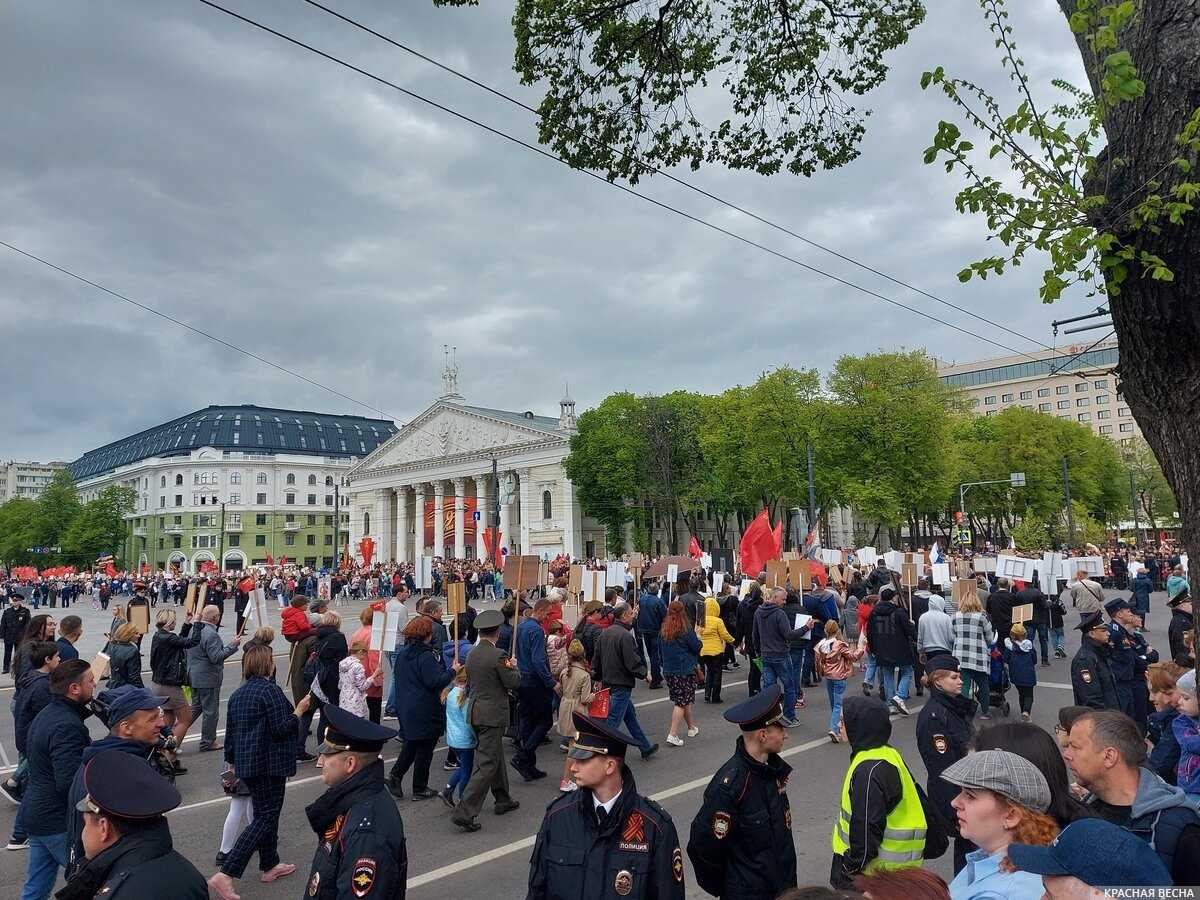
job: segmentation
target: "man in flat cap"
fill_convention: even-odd
[[[527,900],[598,900],[615,896],[661,900],[681,900],[684,896],[684,862],[676,831],[671,818],[660,805],[638,794],[633,775],[624,762],[626,748],[636,742],[606,722],[575,711],[572,719],[577,732],[568,754],[577,790],[557,798],[547,808],[532,854]]]
[[[1082,632],[1081,646],[1071,662],[1071,678],[1075,705],[1098,709],[1113,709],[1121,712],[1121,704],[1110,662],[1112,650],[1108,629],[1102,619],[1102,615],[1098,610],[1083,614],[1077,629]]]
[[[320,900],[345,900],[377,897],[398,900],[405,898],[408,865],[406,842],[400,813],[387,790],[383,762],[379,755],[385,743],[397,735],[397,730],[378,725],[330,704],[323,709],[327,725],[324,742],[317,749],[323,761],[321,777],[328,790],[305,809],[310,826],[319,839],[303,896]]]
[[[787,738],[782,707],[783,690],[777,682],[725,712],[723,717],[741,729],[733,756],[718,770],[706,788],[703,805],[692,822],[687,850],[701,887],[714,896],[744,900],[770,900],[797,885],[796,853],[791,827],[792,819],[786,787],[792,769],[779,755]]]
[[[135,756],[114,749],[95,755],[81,770],[86,794],[75,807],[83,816],[82,842],[86,860],[63,889],[55,895],[58,900],[92,900],[95,896],[110,900],[143,900],[154,897],[169,897],[173,900],[208,900],[206,879],[188,860],[174,850],[166,813],[180,804],[181,798],[176,788]]]

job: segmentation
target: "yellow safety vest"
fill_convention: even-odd
[[[902,798],[887,816],[882,839],[876,858],[868,862],[863,871],[869,873],[876,869],[893,869],[922,866],[927,824],[917,788],[901,756],[894,748],[887,745],[855,753],[843,783],[840,812],[835,822],[831,838],[833,852],[842,856],[849,848],[849,833],[851,817],[850,787],[853,774],[858,765],[868,760],[882,760],[892,764],[899,773],[902,787]]]

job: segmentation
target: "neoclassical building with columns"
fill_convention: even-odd
[[[585,520],[563,465],[576,424],[574,401],[564,395],[557,418],[469,405],[457,390],[457,369],[449,364],[443,374],[443,393],[434,403],[347,472],[352,510],[350,528],[351,551],[357,556],[361,539],[373,538],[375,560],[411,562],[416,556],[431,555],[458,558],[486,557],[484,537],[490,506],[494,501],[492,479],[493,459],[498,473],[500,544],[511,552],[549,557],[565,552],[577,558],[596,546],[603,552],[603,525]]]

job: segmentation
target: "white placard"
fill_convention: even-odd
[[[1040,589],[1048,596],[1054,596],[1057,592],[1057,580],[1061,576],[1063,562],[1062,555],[1054,552],[1043,552],[1041,565],[1038,570]]]
[[[602,603],[605,599],[606,579],[606,572],[602,571],[586,570],[582,574],[582,594],[584,602],[597,601]]]
[[[719,596],[724,584],[725,574],[724,572],[714,572],[712,578],[712,590],[714,595]]]
[[[998,577],[1004,577],[1024,581],[1032,581],[1035,560],[1007,555],[1001,555],[997,557],[995,570]]]
[[[804,628],[813,618],[811,615],[803,614],[796,614],[793,628],[798,629]]]
[[[396,630],[394,626],[395,620],[392,611],[388,609],[390,603],[382,610],[376,611],[372,620],[372,626],[370,642],[370,649],[374,651],[392,652],[395,648],[396,642]]]
[[[607,563],[607,584],[624,588],[627,583],[627,563],[619,561],[616,561]]]
[[[1090,579],[1101,579],[1104,575],[1104,562],[1100,556],[1089,556],[1087,557],[1073,557],[1064,559],[1065,577],[1070,581],[1074,581],[1078,572],[1082,570],[1086,572]]]
[[[748,594],[752,588],[754,583],[754,580],[747,578],[743,578],[740,583],[738,595],[740,599],[744,599]]]
[[[951,585],[950,572],[950,567],[948,563],[935,563],[931,565],[931,580],[933,584],[945,587]]]
[[[1188,555],[1185,553],[1180,553],[1180,563],[1186,575],[1188,571]]]
[[[887,569],[894,572],[901,573],[901,567],[904,559],[904,555],[897,551],[891,550],[884,553],[884,558]]]
[[[996,571],[996,557],[975,557],[977,564],[974,568],[977,573],[992,573]]]
[[[1141,563],[1136,560],[1131,560],[1128,565],[1128,574],[1131,579],[1137,576],[1143,567]]]
[[[670,564],[667,568],[667,573],[666,577],[668,584],[674,585],[676,583],[678,576],[678,564]]]
[[[865,547],[859,549],[856,553],[856,564],[860,566],[876,566],[878,555],[874,547]]]
[[[414,567],[414,579],[417,589],[421,591],[426,590],[431,590],[433,586],[433,558],[428,556],[417,556]]]
[[[256,588],[249,593],[247,606],[245,612],[245,621],[243,627],[243,632],[253,627],[253,631],[261,627],[270,624],[268,617],[265,592],[263,588]]]
[[[701,560],[700,560],[702,568],[708,569],[712,569],[712,559],[711,554],[707,553],[702,553]]]
[[[821,561],[828,566],[834,566],[842,563],[842,555],[841,550],[821,548],[819,552]]]

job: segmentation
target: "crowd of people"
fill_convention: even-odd
[[[19,806],[8,848],[29,850],[22,900],[46,900],[61,870],[68,880],[58,897],[142,896],[169,876],[176,894],[233,900],[255,854],[262,883],[284,879],[298,868],[279,856],[279,822],[289,782],[301,765],[315,764],[328,791],[306,810],[319,845],[305,886],[308,897],[403,896],[408,860],[398,800],[439,801],[458,830],[475,834],[489,793],[497,816],[517,809],[508,770],[530,783],[556,773],[560,795],[544,817],[530,864],[528,897],[684,896],[684,852],[703,890],[721,897],[956,897],[1069,896],[1079,886],[1200,884],[1200,737],[1190,592],[1181,561],[1165,557],[1170,647],[1156,650],[1145,635],[1151,555],[1117,554],[1100,582],[1080,568],[1048,596],[1036,575],[1027,583],[970,570],[970,590],[943,591],[925,574],[913,589],[884,564],[856,567],[849,556],[810,586],[722,576],[695,565],[669,580],[634,576],[585,604],[567,594],[567,559],[555,560],[547,585],[516,594],[487,562],[436,560],[431,589],[418,592],[413,566],[387,563],[334,574],[291,566],[191,578],[70,575],[52,593],[9,578],[0,585],[5,664],[16,688],[13,709],[19,764],[0,789]],[[799,888],[783,748],[808,708],[804,691],[824,688],[830,711],[816,726],[852,752],[832,826],[829,888]],[[667,811],[638,793],[627,751],[648,762],[663,751],[647,733],[663,733],[671,754],[701,733],[693,710],[698,694],[740,732],[730,760],[714,774],[683,844]],[[164,814],[181,801],[173,781],[187,773],[179,748],[198,719],[199,752],[221,752],[229,808],[211,877],[172,850]],[[1071,666],[1074,705],[1060,709],[1054,736],[1031,722],[1039,670],[1067,654],[1067,629],[1081,633]],[[100,673],[76,653],[82,618],[48,613],[86,593],[113,616]],[[909,716],[911,694],[928,695],[915,721],[924,782],[890,741],[894,718]],[[259,589],[272,599],[289,656],[277,671],[274,625],[246,617]],[[666,691],[670,718],[643,726],[634,697],[637,691]],[[241,680],[227,701],[224,742],[217,739],[226,661],[241,650]],[[724,674],[745,668],[746,700],[726,697]],[[950,852],[955,876],[948,885],[922,865]],[[431,783],[436,745],[445,739],[445,784]],[[354,629],[342,628],[348,599],[365,599]],[[464,609],[451,612],[447,584],[466,584]],[[113,778],[145,787],[137,799],[110,790]],[[1020,716],[992,723],[1014,690]],[[394,738],[402,750],[386,772],[380,750]],[[93,742],[85,719],[98,715],[109,733]],[[226,602],[237,615],[233,637],[221,636]],[[1119,864],[1095,855],[1097,842],[1121,849]],[[147,606],[150,641],[129,613]],[[200,581],[205,602],[188,605]],[[1124,578],[1130,596],[1110,596]]]

